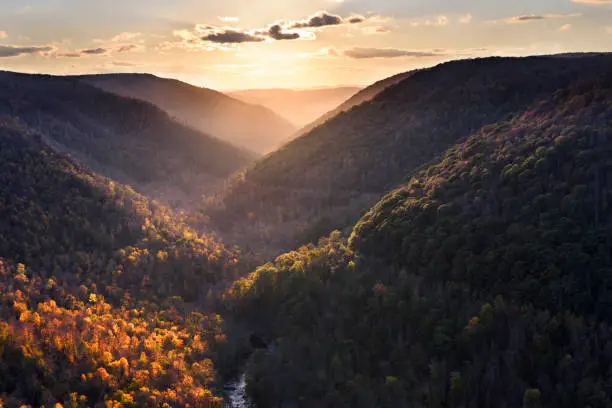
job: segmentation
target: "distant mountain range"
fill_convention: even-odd
[[[330,109],[300,129],[299,134],[304,134],[319,126],[338,115],[375,98],[380,93],[389,87],[394,85],[409,77],[418,71],[415,70],[399,74],[386,78],[356,92],[348,99]]]
[[[76,77],[77,79],[105,90],[126,97],[135,98],[149,102],[161,108],[178,121],[202,132],[210,134],[234,145],[261,155],[276,149],[291,139],[296,127],[273,111],[263,106],[247,103],[211,89],[197,87],[177,80],[162,78],[147,74],[109,74],[107,75],[93,75]]]
[[[149,103],[112,94],[73,78],[0,72],[0,114],[40,133],[48,145],[60,152],[70,153],[77,160],[95,171],[132,187],[163,202],[187,206],[199,201],[203,194],[234,172],[243,168],[252,162],[255,156],[226,142],[176,122],[161,109]]]
[[[229,95],[249,103],[262,105],[272,110],[288,120],[298,128],[305,126],[316,120],[326,113],[335,109],[361,90],[361,88],[355,87],[332,87],[330,88],[295,90],[289,89],[259,89],[236,91],[229,93]]]

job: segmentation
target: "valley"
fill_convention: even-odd
[[[456,60],[391,76],[363,89],[337,87],[313,93],[322,105],[295,120],[260,98],[290,98],[278,90],[226,94],[147,74],[54,76],[0,72],[0,406],[93,407],[413,407],[417,408],[576,407],[606,408],[612,405],[608,376],[612,367],[610,319],[612,208],[612,55],[604,53]]]

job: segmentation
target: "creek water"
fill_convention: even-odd
[[[246,374],[244,371],[240,376],[237,382],[232,383],[227,386],[226,389],[228,403],[225,404],[229,408],[254,408],[254,406],[247,396],[246,389]]]

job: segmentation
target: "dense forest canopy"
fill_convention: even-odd
[[[11,407],[24,404],[52,406],[57,403],[72,407],[187,406],[221,407],[222,400],[212,359],[217,345],[221,347],[225,341],[221,317],[205,309],[207,296],[214,285],[237,278],[237,252],[226,248],[213,237],[198,234],[170,210],[122,185],[98,175],[46,144],[46,136],[9,118],[0,117],[0,282],[0,405]]]
[[[348,248],[336,233],[320,243],[282,256],[238,282],[226,294],[229,309],[251,321],[272,346],[253,357],[249,383],[252,394],[262,406],[283,406],[294,403],[298,406],[533,407],[608,407],[612,402],[608,386],[612,343],[610,327],[611,214],[610,179],[612,148],[612,71],[594,73],[531,104],[514,118],[484,126],[383,199],[355,226]]]

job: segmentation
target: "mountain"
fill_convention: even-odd
[[[45,135],[24,126],[11,119],[1,117],[0,122],[0,177],[2,184],[0,197],[0,256],[46,271],[64,271],[66,279],[75,284],[88,279],[111,285],[120,283],[124,289],[134,285],[134,296],[141,291],[151,291],[157,295],[170,295],[177,290],[193,299],[201,292],[198,285],[190,286],[187,281],[216,282],[234,261],[234,256],[211,237],[199,237],[168,209],[120,184],[94,173],[65,154],[59,153],[47,144]],[[158,250],[167,253],[157,258]],[[144,275],[149,283],[143,284]]]
[[[170,210],[120,184],[98,175],[49,145],[47,135],[27,127],[13,119],[0,116],[0,335],[0,403],[4,406],[134,406],[200,406],[221,407],[223,402],[212,360],[216,345],[225,343],[219,315],[203,314],[200,300],[218,283],[236,278],[236,253],[227,249],[212,237],[198,235]]]
[[[136,100],[123,98],[70,78],[0,72],[0,114],[15,118],[21,123],[41,132],[47,143],[59,151],[68,153],[90,168],[125,184],[129,184],[141,192],[150,194],[161,201],[186,206],[198,201],[202,195],[235,171],[242,169],[254,160],[252,155],[214,137],[204,134],[173,121],[167,114],[151,104]]]
[[[293,124],[298,127],[302,127],[314,121],[326,113],[335,109],[361,90],[360,88],[354,87],[335,87],[331,88],[309,89],[300,90],[286,89],[256,89],[235,91],[228,94],[231,96],[249,103],[261,105],[266,107],[286,118]]]
[[[230,143],[258,154],[265,154],[279,147],[291,138],[296,129],[293,125],[266,107],[250,104],[210,89],[193,86],[177,80],[161,78],[146,74],[111,74],[107,75],[93,75],[76,77],[82,81],[118,95],[147,101],[161,108],[177,120],[202,132],[213,135]]]
[[[303,127],[299,132],[299,134],[304,134],[323,124],[327,121],[344,112],[348,111],[357,106],[370,101],[383,91],[388,88],[395,85],[411,76],[419,70],[415,70],[395,75],[379,81],[355,93],[347,100],[314,119]]]
[[[612,393],[607,386],[612,362],[611,310],[612,264],[610,249],[612,230],[612,69],[601,70],[582,59],[583,72],[568,84],[535,99],[511,117],[474,130],[379,201],[356,225],[347,246],[337,232],[319,244],[282,255],[274,263],[263,266],[228,290],[228,304],[268,342],[270,351],[256,351],[248,375],[250,392],[260,405],[275,406],[294,403],[298,406],[345,407],[608,407],[612,402]],[[514,89],[516,93],[543,84],[537,75]],[[574,63],[552,58],[562,70]],[[548,60],[519,60],[530,65]],[[490,61],[472,62],[486,66]]]
[[[257,162],[223,191],[215,200],[210,200],[203,212],[211,219],[211,225],[226,236],[239,241],[245,247],[256,241],[263,251],[272,254],[280,249],[289,249],[303,242],[314,242],[334,229],[349,227],[383,195],[403,181],[414,171],[439,156],[448,148],[485,125],[512,118],[537,100],[547,97],[588,75],[593,77],[604,73],[612,67],[612,55],[573,57],[496,58],[456,61],[412,73],[405,79],[381,92],[372,100],[340,114]]]

